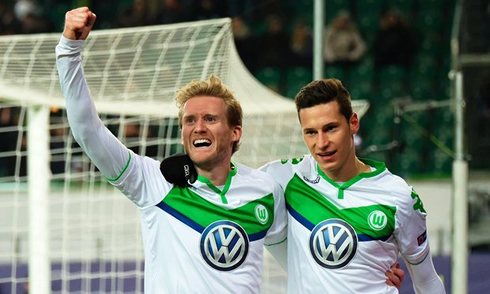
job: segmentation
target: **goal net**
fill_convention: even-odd
[[[43,288],[54,293],[76,293],[97,292],[128,293],[143,292],[143,253],[138,210],[118,191],[108,184],[73,139],[67,121],[55,63],[54,49],[60,37],[60,33],[52,34],[5,36],[0,37],[0,224],[0,293],[11,293],[43,293]],[[242,143],[233,160],[255,167],[275,159],[296,157],[306,153],[292,100],[281,96],[263,86],[253,78],[242,63],[235,49],[229,18],[170,25],[95,31],[90,34],[82,54],[86,76],[100,115],[106,125],[125,145],[138,153],[160,160],[173,153],[182,151],[174,95],[177,90],[192,80],[208,78],[212,74],[219,76],[234,92],[241,103],[245,114]],[[285,274],[268,256],[264,266],[263,293],[285,293]],[[354,101],[354,109],[362,116],[370,105],[365,101]]]

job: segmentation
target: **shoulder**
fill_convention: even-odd
[[[261,180],[264,181],[270,182],[274,182],[274,178],[271,175],[264,171],[259,169],[255,169],[245,165],[238,163],[234,163],[235,167],[237,170],[237,174],[242,180],[246,180],[249,179],[255,181]]]
[[[294,173],[300,171],[305,171],[310,169],[314,165],[314,161],[310,155],[306,155],[298,158],[282,159],[273,161],[266,164],[259,168],[259,170],[264,171],[268,173],[273,175],[285,173]]]
[[[364,158],[360,158],[361,161],[375,169],[371,172],[366,175],[365,179],[367,184],[380,191],[385,191],[382,193],[388,194],[395,198],[395,202],[397,202],[410,199],[412,189],[407,183],[404,179],[399,176],[392,173],[386,166],[384,162]]]
[[[265,195],[271,193],[276,195],[282,191],[281,187],[275,177],[265,171],[254,169],[250,167],[240,164],[235,164],[237,171],[237,179],[235,182],[235,187],[239,186],[248,187],[252,190],[257,191]]]
[[[411,188],[405,180],[401,177],[392,173],[392,172],[387,169],[381,174],[382,176],[384,181],[391,185],[393,191],[397,193],[398,194],[410,194]]]
[[[292,177],[297,174],[305,175],[310,176],[308,175],[312,173],[316,173],[316,164],[313,158],[309,155],[306,155],[300,158],[295,158],[278,160],[270,162],[261,167],[260,170],[270,174],[284,189]]]
[[[388,188],[395,199],[397,206],[404,207],[413,207],[417,203],[421,201],[418,195],[410,185],[401,177],[392,173],[387,169],[382,173],[380,174],[382,183],[384,187]]]
[[[401,194],[405,194],[410,193],[410,189],[411,189],[405,180],[399,176],[394,174],[387,168],[385,163],[380,161],[364,158],[359,158],[361,161],[371,167],[373,170],[365,175],[367,181],[369,181],[370,185],[374,185],[381,189],[388,191],[391,193]]]

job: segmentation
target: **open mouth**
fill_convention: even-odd
[[[196,139],[198,140],[194,140],[193,143],[194,147],[199,148],[203,148],[211,146],[211,141],[207,139]]]

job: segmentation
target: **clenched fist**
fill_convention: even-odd
[[[73,40],[85,40],[88,36],[94,24],[96,19],[96,15],[90,11],[88,7],[81,7],[68,11],[65,15],[65,24],[63,34],[65,38]]]

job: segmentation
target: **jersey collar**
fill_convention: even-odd
[[[317,171],[320,175],[324,179],[339,190],[338,198],[343,200],[344,196],[343,191],[362,179],[364,178],[368,178],[376,176],[380,174],[386,170],[386,166],[383,162],[362,158],[358,158],[365,164],[375,168],[375,170],[370,172],[364,172],[359,174],[348,181],[340,185],[328,177],[320,168],[318,164],[316,164],[317,168]]]
[[[230,187],[232,178],[237,174],[237,169],[236,165],[232,162],[231,161],[230,166],[231,168],[226,181],[225,185],[224,185],[222,190],[221,190],[213,184],[210,180],[205,177],[198,175],[198,180],[203,183],[204,183],[212,190],[220,196],[223,204],[228,204],[228,202],[225,195],[229,189]]]

